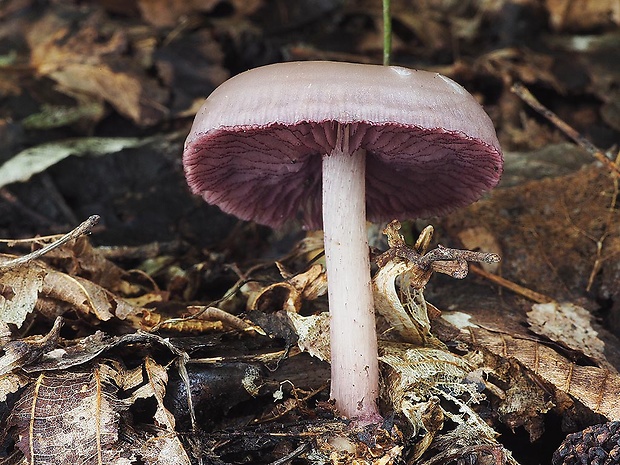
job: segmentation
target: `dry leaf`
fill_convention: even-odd
[[[162,88],[130,59],[123,54],[130,44],[123,28],[116,28],[108,32],[102,32],[100,25],[102,18],[97,13],[86,15],[82,12],[76,12],[76,18],[72,21],[54,14],[47,14],[32,27],[27,35],[27,40],[31,49],[31,63],[39,75],[51,78],[68,94],[85,94],[97,97],[110,103],[118,112],[134,121],[137,125],[146,126],[156,124],[163,118],[165,111],[164,103],[168,93]]]
[[[599,366],[617,374],[615,367],[607,361],[605,354],[605,343],[598,337],[598,333],[592,326],[593,318],[590,312],[581,307],[568,302],[563,303],[552,302],[533,305],[531,311],[527,313],[531,330],[540,335],[544,336],[557,343],[583,353],[596,362]]]
[[[74,310],[84,314],[93,314],[101,321],[106,321],[114,317],[124,320],[128,315],[135,314],[141,311],[140,307],[135,307],[123,299],[116,296],[107,290],[83,278],[75,277],[53,270],[47,270],[44,281],[41,297],[69,304]]]
[[[53,326],[48,334],[44,336],[33,336],[18,340],[8,342],[2,346],[3,354],[0,358],[0,376],[6,375],[17,369],[24,369],[29,365],[37,361],[46,353],[52,350],[56,347],[59,337],[60,329],[62,325],[62,320],[58,317]]]
[[[45,255],[46,262],[52,264],[56,269],[60,269],[73,276],[80,276],[113,292],[121,290],[129,290],[138,291],[128,283],[122,281],[129,273],[108,259],[97,249],[92,246],[88,237],[82,236],[77,239],[69,242],[61,247],[51,251]]]
[[[596,28],[607,27],[611,27],[620,25],[620,0],[546,0],[545,2],[549,15],[551,24],[555,30],[560,31],[570,30],[575,31],[589,31]]]
[[[472,409],[471,404],[477,403],[484,398],[477,390],[477,385],[466,381],[466,377],[473,367],[466,360],[445,350],[418,347],[407,344],[381,342],[379,359],[384,366],[386,389],[394,409],[404,414],[416,432],[439,439],[442,435],[452,437],[457,430],[461,443],[452,442],[449,447],[442,445],[439,449],[453,448],[455,444],[470,445],[484,444],[494,447],[500,447],[496,440],[498,434]],[[427,439],[422,439],[415,453],[418,458],[427,448],[438,445]],[[456,425],[456,430],[440,434],[444,416]],[[517,464],[507,451],[502,451],[506,458],[506,463]],[[440,406],[439,400],[451,408],[445,408]]]
[[[606,369],[593,366],[583,366],[572,363],[554,350],[534,340],[514,337],[504,333],[490,331],[467,321],[462,329],[464,335],[477,347],[488,351],[502,358],[515,360],[520,363],[523,367],[554,387],[558,391],[572,396],[594,412],[602,415],[611,421],[620,420],[620,406],[617,401],[620,396],[620,376]],[[459,321],[452,318],[453,322]]]
[[[15,324],[18,328],[21,327],[27,316],[34,308],[40,292],[43,287],[44,270],[41,266],[34,264],[29,264],[24,266],[19,267],[0,273],[0,321],[9,324]]]
[[[17,446],[25,456],[29,463],[64,464],[117,463],[119,451],[115,449],[118,438],[118,414],[115,402],[114,390],[97,368],[91,373],[69,373],[41,374],[27,389],[15,405],[7,422],[11,435],[17,439]]]
[[[164,367],[158,364],[152,358],[147,357],[144,362],[144,366],[140,368],[140,377],[146,376],[145,384],[135,391],[133,393],[131,397],[132,402],[139,398],[147,398],[152,396],[156,399],[157,405],[156,411],[154,416],[157,426],[169,431],[175,431],[175,420],[171,413],[164,405],[164,398],[166,390],[166,385],[168,381],[168,375]]]
[[[128,428],[125,432],[128,440],[142,461],[147,465],[191,465],[191,462],[181,442],[176,434],[172,434],[167,430],[154,427],[148,432],[138,432]]]
[[[13,373],[8,373],[0,375],[0,402],[7,402],[7,397],[11,394],[13,394],[26,385],[31,382],[30,378],[18,372]]]
[[[414,290],[412,298],[407,300],[404,307],[396,291],[395,281],[399,276],[414,270],[417,265],[400,258],[396,257],[379,269],[372,281],[374,302],[377,313],[384,317],[390,325],[390,330],[395,330],[403,341],[423,345],[432,337],[430,333],[430,323],[424,298],[420,289]]]
[[[270,313],[280,310],[296,313],[300,311],[303,300],[313,300],[325,294],[327,290],[327,279],[325,271],[321,264],[315,264],[306,271],[290,277],[279,263],[280,273],[287,278],[285,281],[273,284],[266,287],[258,292],[251,294],[247,304],[248,308],[252,310],[259,310]]]
[[[330,332],[329,325],[329,312],[323,312],[317,315],[302,316],[295,312],[289,312],[288,317],[292,324],[298,337],[298,345],[301,350],[306,352],[322,361],[329,361],[331,358],[329,336]]]

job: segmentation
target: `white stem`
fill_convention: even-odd
[[[378,391],[378,366],[377,343],[373,299],[371,287],[370,264],[366,228],[365,197],[365,151],[360,149],[351,154],[348,148],[348,127],[340,128],[336,148],[329,154],[324,156],[322,165],[323,187],[323,215],[325,250],[328,279],[328,291],[330,314],[331,377],[331,396],[336,402],[336,407],[342,415],[365,422],[375,422],[380,421],[377,405]]]

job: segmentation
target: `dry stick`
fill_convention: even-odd
[[[599,161],[605,165],[612,172],[614,176],[620,176],[620,166],[608,158],[604,153],[572,127],[562,120],[554,113],[547,108],[538,101],[522,83],[514,83],[511,90],[527,104],[543,116],[553,124],[576,143],[592,155]]]
[[[482,268],[472,264],[470,264],[470,271],[492,282],[510,290],[537,303],[546,303],[553,302],[554,299],[524,287],[497,275],[488,272]]]
[[[310,446],[310,442],[305,442],[307,443],[303,443],[293,451],[285,456],[275,461],[270,463],[269,465],[286,465],[306,451]]]
[[[92,215],[86,220],[73,230],[66,234],[56,241],[49,244],[42,248],[23,256],[0,264],[0,272],[4,272],[23,265],[40,257],[52,250],[61,246],[66,243],[83,235],[89,234],[92,228],[98,223],[100,216],[96,215]]]

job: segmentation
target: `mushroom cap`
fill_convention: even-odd
[[[338,131],[348,127],[350,152],[363,148],[367,153],[366,184],[367,218],[376,222],[442,215],[473,202],[499,182],[503,163],[502,153],[491,120],[474,98],[462,87],[450,79],[436,73],[399,67],[330,62],[291,62],[265,66],[242,73],[223,83],[208,97],[196,116],[185,145],[183,160],[186,177],[192,191],[223,210],[240,218],[275,227],[281,226],[288,219],[298,217],[310,228],[321,227],[321,159],[335,149]]]

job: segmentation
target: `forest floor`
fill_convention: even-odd
[[[329,367],[312,326],[327,308],[324,270],[320,263],[321,236],[292,223],[277,231],[233,218],[189,193],[181,161],[184,140],[205,97],[226,79],[250,68],[283,61],[326,60],[381,64],[383,49],[381,0],[103,0],[98,2],[5,0],[0,7],[0,276],[0,463],[251,464],[401,463],[410,465],[511,463],[534,464],[620,463],[620,340],[620,168],[620,0],[540,0],[392,1],[393,64],[439,72],[459,82],[481,103],[494,122],[505,158],[500,185],[478,202],[446,217],[403,221],[402,231],[410,246],[427,224],[436,229],[431,245],[501,254],[500,264],[471,265],[465,280],[435,275],[423,290],[433,337],[418,347],[393,337],[381,343],[382,411],[387,421],[377,430],[356,429],[338,416],[329,400]],[[371,231],[373,257],[389,248],[380,227]],[[405,305],[418,305],[422,289],[400,287]],[[88,219],[62,246],[38,252]]]

